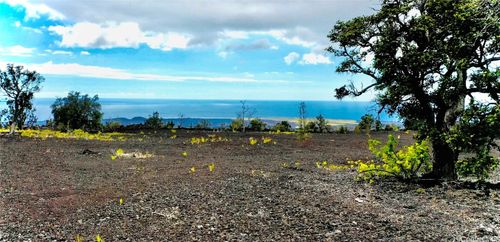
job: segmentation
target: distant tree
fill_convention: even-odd
[[[240,100],[241,105],[241,109],[239,113],[237,113],[237,118],[241,119],[243,122],[242,131],[245,132],[246,130],[245,120],[247,119],[250,120],[252,116],[256,113],[256,109],[252,109],[246,104],[246,100],[242,100],[241,102]]]
[[[306,122],[305,129],[303,130],[306,130],[308,132],[320,132],[318,131],[319,129],[316,122],[312,121],[308,121],[310,122]]]
[[[263,131],[266,127],[266,123],[264,123],[261,119],[257,118],[255,118],[250,121],[250,127],[249,125],[250,130],[257,131]]]
[[[273,127],[273,130],[283,132],[288,132],[292,130],[292,128],[289,122],[287,121],[282,121],[278,123]]]
[[[315,121],[316,131],[317,132],[323,133],[328,132],[328,121],[324,118],[325,117],[321,114],[317,116]]]
[[[101,107],[98,96],[90,97],[86,94],[81,96],[79,92],[69,92],[67,97],[61,98],[57,98],[55,102],[51,106],[54,119],[54,125],[61,127],[64,129],[82,129],[88,131],[95,131],[100,129],[103,114],[101,111]]]
[[[339,134],[347,134],[348,132],[348,128],[345,126],[340,126],[335,132]]]
[[[40,85],[45,79],[35,71],[30,71],[21,66],[15,66],[12,64],[7,64],[7,67],[5,71],[0,71],[0,87],[7,99],[6,103],[8,108],[9,109],[2,112],[7,117],[10,128],[10,134],[14,133],[16,128],[21,129],[27,120],[31,117],[31,118],[35,117],[34,112],[35,110],[32,103],[34,93],[40,91]]]
[[[144,124],[146,128],[152,129],[156,130],[162,128],[163,124],[163,122],[160,116],[159,112],[155,111],[152,115],[147,118]]]
[[[299,105],[299,117],[298,121],[299,125],[299,132],[306,132],[306,121],[307,123],[306,116],[306,106],[305,102],[300,102]]]
[[[375,131],[379,131],[382,130],[382,123],[378,118],[376,121],[375,119],[375,123],[374,125]]]
[[[500,132],[490,125],[481,126],[488,131],[474,136],[472,142],[477,149],[464,145],[461,140],[471,138],[465,137],[462,131],[481,123],[499,123],[500,68],[498,64],[500,48],[500,1],[494,0],[383,0],[379,10],[372,15],[357,17],[350,20],[337,22],[328,36],[334,44],[327,50],[344,59],[336,71],[367,75],[374,82],[358,90],[353,83],[336,89],[336,97],[340,99],[346,96],[359,96],[373,89],[378,91],[377,100],[382,109],[386,109],[390,114],[395,113],[404,120],[410,121],[418,127],[419,139],[429,138],[433,152],[433,169],[429,177],[441,179],[453,179],[457,178],[456,167],[460,153],[470,151],[476,152],[475,158],[467,160],[469,164],[499,163],[486,154],[494,147],[498,147],[494,140],[500,138]],[[480,93],[492,100],[483,106],[475,98]],[[460,122],[468,115],[473,117],[469,123]],[[465,103],[466,97],[470,98],[469,104]],[[488,142],[474,142],[478,140],[485,140]]]
[[[372,128],[375,121],[373,115],[369,114],[366,114],[362,116],[360,121],[358,125],[360,130],[364,130],[367,132],[369,132]]]

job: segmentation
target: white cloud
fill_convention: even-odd
[[[359,0],[345,1],[337,0],[327,1],[291,0],[264,0],[240,1],[228,0],[215,3],[214,1],[189,1],[127,0],[112,0],[98,1],[100,6],[96,7],[96,1],[79,1],[43,0],[43,3],[71,18],[71,22],[87,22],[102,23],[106,21],[125,22],[137,22],[143,30],[165,33],[171,31],[188,34],[198,41],[193,43],[209,45],[215,43],[222,35],[231,38],[246,38],[245,32],[279,30],[283,30],[287,33],[274,33],[288,43],[307,45],[314,41],[322,45],[329,40],[325,37],[337,20],[346,20],[357,16],[370,14],[380,5],[379,1],[371,0]],[[304,31],[309,34],[300,33]]]
[[[90,52],[86,51],[82,51],[81,50],[80,55],[86,55],[86,56],[90,55]]]
[[[296,61],[300,58],[300,54],[299,54],[295,52],[292,52],[290,53],[286,56],[284,58],[285,63],[288,65],[290,65]]]
[[[298,64],[307,65],[328,64],[332,64],[331,60],[328,57],[321,54],[309,53],[303,55],[301,60]]]
[[[222,76],[217,77],[209,76],[179,76],[169,75],[153,74],[135,73],[120,69],[99,66],[83,65],[75,63],[69,63],[57,64],[50,61],[42,64],[30,64],[16,63],[16,65],[22,65],[30,69],[35,70],[43,75],[55,75],[72,76],[96,78],[123,80],[154,81],[164,81],[173,82],[194,81],[232,83],[288,83],[288,80],[273,80],[257,79],[248,76],[244,77]],[[0,66],[8,64],[0,62]]]
[[[69,51],[57,50],[48,50],[50,49],[44,51],[46,52],[53,55],[72,55],[73,53]]]
[[[25,9],[26,13],[25,19],[32,19],[30,18],[36,19],[40,18],[41,15],[47,15],[49,19],[54,20],[60,20],[65,19],[65,16],[61,13],[45,4],[41,3],[31,3],[27,0],[0,0],[0,4],[2,2],[14,7],[21,7]]]
[[[100,48],[104,49],[118,47],[137,48],[141,44],[145,44],[154,49],[159,49],[165,51],[169,51],[175,48],[182,49],[186,49],[191,37],[180,33],[170,32],[166,33],[144,32],[140,29],[139,24],[132,22],[123,22],[118,24],[110,22],[103,24],[99,24],[87,22],[81,22],[70,26],[50,26],[48,30],[62,37],[62,41],[58,44],[62,47]]]
[[[223,59],[226,59],[229,55],[230,53],[226,51],[221,51],[216,54]]]
[[[16,46],[4,47],[0,47],[0,55],[9,56],[17,56],[26,57],[31,56],[35,48],[27,48],[20,45],[14,45]]]
[[[20,21],[16,21],[15,24],[16,27],[20,27],[21,25]]]

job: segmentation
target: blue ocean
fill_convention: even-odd
[[[98,100],[101,103],[105,121],[114,119],[126,124],[140,123],[154,112],[159,112],[161,117],[167,120],[176,120],[181,117],[191,125],[202,119],[210,120],[211,126],[217,126],[223,123],[228,123],[232,119],[236,118],[241,109],[242,103],[238,100],[182,100],[160,99],[112,99],[102,98]],[[306,106],[306,117],[313,118],[321,114],[327,119],[354,120],[358,121],[363,114],[370,113],[377,117],[378,108],[374,102],[365,102],[337,101],[334,100],[330,101],[304,101]],[[253,113],[252,117],[257,117],[266,120],[293,119],[298,117],[298,109],[300,101],[273,101],[249,100],[245,103]],[[35,98],[34,104],[37,111],[36,113],[39,121],[44,121],[52,118],[50,106],[55,100],[50,98]],[[382,113],[378,116],[382,122],[387,123],[397,122],[399,118]]]

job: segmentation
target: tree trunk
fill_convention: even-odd
[[[455,168],[456,161],[458,160],[458,154],[444,141],[438,140],[440,141],[434,141],[432,145],[433,151],[433,158],[434,160],[432,173],[431,174],[433,178],[447,180],[456,180],[457,176]]]

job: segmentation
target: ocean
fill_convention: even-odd
[[[222,123],[226,123],[232,119],[237,118],[237,113],[241,111],[242,104],[237,100],[181,100],[159,99],[113,99],[103,98],[98,100],[101,103],[105,121],[113,119],[119,120],[123,124],[131,124],[141,122],[155,111],[159,112],[160,116],[167,120],[176,120],[182,115],[189,125],[203,119],[209,120],[212,126],[218,126]],[[358,121],[363,114],[370,113],[376,117],[378,109],[374,102],[363,102],[341,101],[331,100],[333,101],[304,101],[306,106],[306,118],[313,118],[321,114],[327,119],[346,120],[353,120]],[[253,113],[252,117],[257,117],[266,120],[285,120],[296,119],[298,116],[298,108],[300,101],[271,101],[249,100],[245,102]],[[50,105],[56,100],[52,98],[34,98],[34,104],[38,120],[42,122],[52,118]],[[398,122],[398,118],[382,112],[379,117],[383,123],[391,123]]]

